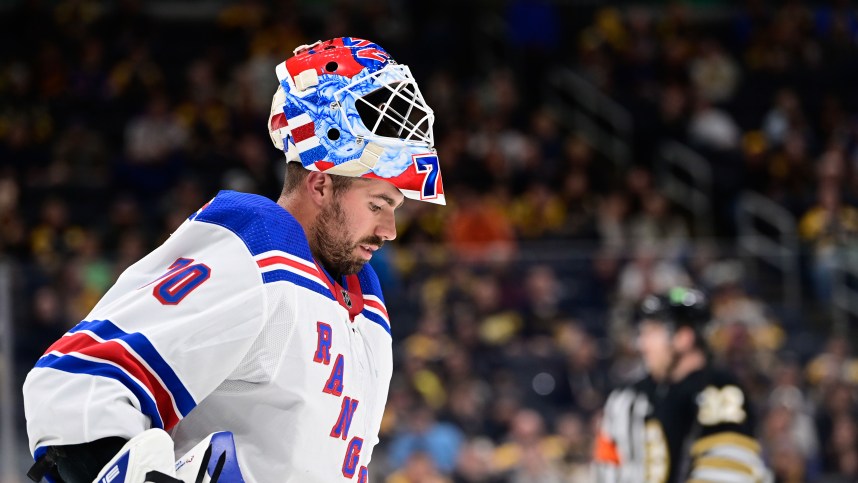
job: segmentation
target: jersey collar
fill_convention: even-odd
[[[339,303],[344,308],[348,311],[350,319],[353,323],[355,316],[361,313],[364,307],[364,302],[359,280],[357,275],[350,275],[343,277],[343,286],[339,283],[314,259],[315,264],[320,273],[324,275],[322,279],[328,287],[332,295]]]

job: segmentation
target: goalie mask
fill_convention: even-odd
[[[408,198],[440,204],[446,204],[432,130],[434,113],[426,104],[408,67],[395,62],[385,50],[372,42],[351,37],[344,37],[299,47],[294,56],[277,66],[276,71],[280,84],[274,96],[269,121],[269,131],[274,145],[284,151],[289,162],[301,162],[306,169],[344,176],[380,179],[390,182]]]

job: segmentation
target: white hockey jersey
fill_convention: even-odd
[[[24,383],[25,410],[31,452],[38,458],[51,445],[76,444],[110,436],[130,438],[151,427],[164,428],[173,436],[179,456],[212,431],[233,431],[243,478],[249,483],[367,481],[367,469],[376,443],[392,371],[392,354],[389,322],[377,277],[369,265],[339,285],[313,259],[303,229],[287,211],[269,199],[260,196],[224,191],[191,217],[162,245],[124,272],[86,318],[47,350]]]

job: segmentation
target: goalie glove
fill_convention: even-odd
[[[184,483],[244,483],[238,462],[233,436],[231,432],[217,432],[209,435],[201,441],[176,462],[175,473],[178,480]]]
[[[238,464],[232,432],[219,432],[210,434],[176,462],[173,461],[174,448],[172,440],[166,432],[158,429],[150,429],[130,440],[102,470],[93,483],[244,483]]]
[[[96,478],[93,483],[183,483],[175,477],[175,465],[173,459],[173,441],[167,433],[159,429],[150,429],[129,440],[101,471]]]

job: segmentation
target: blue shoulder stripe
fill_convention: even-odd
[[[366,309],[365,309],[360,313],[368,319],[375,323],[379,325],[389,334],[391,334],[391,330],[390,327],[384,319],[380,316]]]
[[[371,295],[376,297],[384,304],[384,299],[381,287],[376,273],[373,267],[368,262],[357,275],[360,283],[362,293],[365,295]],[[391,327],[383,317],[365,308],[361,313],[370,320],[384,328],[386,332],[391,333]]]
[[[154,399],[124,371],[112,365],[78,358],[71,355],[58,356],[49,354],[40,358],[34,367],[49,368],[76,374],[85,374],[110,378],[118,381],[131,391],[138,400],[143,413],[151,419],[153,427],[163,429],[164,425],[159,413]]]
[[[221,191],[196,217],[194,221],[215,224],[228,229],[234,233],[244,242],[251,254],[255,256],[273,250],[279,250],[312,262],[313,258],[303,229],[290,213],[273,201],[262,196],[231,191]]]
[[[379,298],[384,304],[384,299],[380,283],[376,273],[372,266],[368,263],[366,263],[357,275],[360,282],[361,290],[364,295],[372,295]]]
[[[120,339],[127,343],[155,372],[164,383],[171,394],[182,416],[186,416],[196,406],[196,402],[169,364],[165,361],[148,339],[142,333],[126,333],[108,320],[97,320],[93,321],[82,321],[68,332],[73,333],[85,330],[90,331],[105,340]]]

